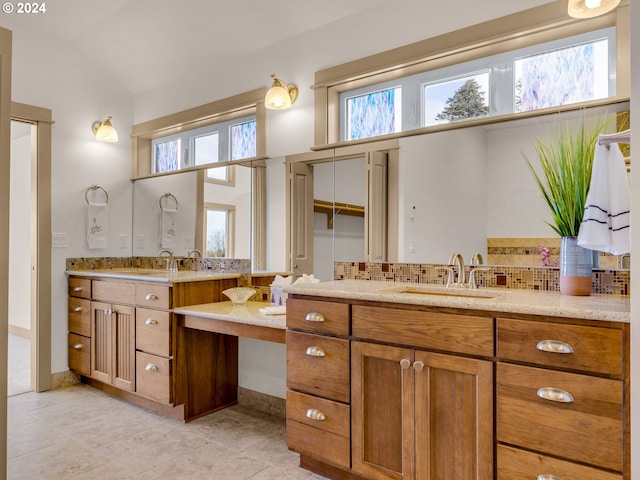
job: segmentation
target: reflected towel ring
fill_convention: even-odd
[[[168,199],[172,199],[175,203],[175,208],[177,211],[178,207],[178,201],[176,197],[172,194],[170,193],[166,193],[160,197],[159,202],[159,204],[162,211],[163,209],[168,208],[163,205],[163,200]]]
[[[86,190],[85,195],[85,199],[88,205],[89,204],[91,203],[88,198],[88,195],[90,191],[100,190],[104,193],[105,197],[105,204],[108,204],[109,200],[109,196],[107,192],[104,188],[99,185],[93,184]]]

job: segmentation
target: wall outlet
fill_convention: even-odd
[[[126,234],[119,234],[119,248],[121,249],[125,249],[129,246],[128,235]]]
[[[416,253],[416,241],[415,239],[411,239],[410,241],[409,239],[409,253]]]
[[[136,238],[136,248],[139,249],[144,249],[146,241],[145,240],[145,235],[137,235]]]

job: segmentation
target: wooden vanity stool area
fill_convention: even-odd
[[[81,376],[82,381],[111,394],[182,421],[190,420],[237,402],[237,367],[238,337],[206,332],[198,332],[178,327],[172,308],[226,300],[221,291],[237,286],[237,279],[222,279],[175,283],[163,283],[115,279],[98,279],[79,276],[69,276],[68,283],[69,368]],[[199,367],[185,369],[187,356],[201,360],[188,362]],[[236,367],[218,368],[219,364]]]
[[[290,294],[287,303],[287,433],[289,448],[300,454],[300,466],[335,480],[371,479],[498,480],[629,480],[629,325],[624,323],[483,311],[340,299]]]

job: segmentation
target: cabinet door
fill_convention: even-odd
[[[108,383],[123,389],[132,391],[134,387],[135,359],[135,310],[131,307],[110,304],[99,302],[91,302],[91,377],[103,382]]]
[[[369,479],[414,479],[414,370],[409,366],[413,364],[413,353],[411,349],[370,344],[361,342],[352,342],[352,469]]]
[[[461,480],[480,480],[493,478],[493,369],[492,362],[454,356],[416,351],[412,371],[415,370],[416,454],[416,479]]]

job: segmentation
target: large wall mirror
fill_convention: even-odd
[[[310,237],[304,235],[305,228],[299,222],[307,217],[292,210],[292,270],[298,274],[311,273],[324,280],[332,278],[332,260],[353,262],[370,261],[441,264],[447,262],[452,253],[459,251],[468,262],[475,253],[488,259],[488,239],[502,239],[516,243],[518,239],[539,240],[557,236],[547,224],[550,215],[524,159],[525,155],[535,162],[532,139],[551,137],[556,130],[583,122],[588,125],[629,109],[628,101],[604,106],[453,129],[400,138],[392,142],[380,142],[286,158],[294,175],[312,175],[304,184],[312,188],[313,232]],[[303,182],[291,183],[291,206],[304,205],[303,195],[295,189]],[[606,267],[615,268],[623,264],[614,258]],[[303,252],[313,252],[306,263]],[[311,245],[304,245],[304,238],[311,238]]]

